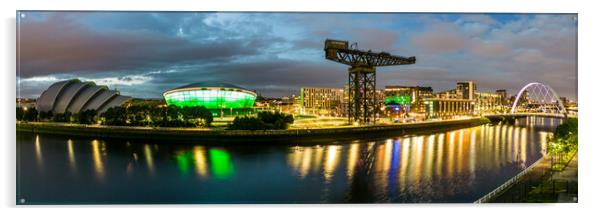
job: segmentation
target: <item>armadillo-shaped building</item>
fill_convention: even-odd
[[[131,97],[123,96],[117,91],[108,89],[108,86],[99,86],[92,82],[82,82],[77,79],[71,79],[54,83],[40,95],[36,102],[36,106],[37,110],[44,112],[52,111],[54,113],[63,113],[67,112],[76,113],[87,110],[95,110],[99,113],[105,112],[109,108],[121,105],[131,99]]]

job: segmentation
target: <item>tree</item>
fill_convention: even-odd
[[[258,113],[258,118],[266,124],[269,129],[287,129],[289,125],[293,123],[294,119],[292,115],[286,114],[279,112],[262,112]]]
[[[126,110],[124,107],[118,106],[120,107],[113,107],[108,109],[103,113],[100,116],[105,119],[104,120],[103,124],[108,125],[126,125],[127,115]]]
[[[67,112],[63,113],[57,113],[52,116],[52,121],[57,122],[72,122],[72,113],[70,112]]]
[[[28,121],[37,121],[38,119],[38,112],[36,108],[34,107],[33,107],[26,110],[24,110],[23,120]]]
[[[91,124],[95,123],[95,118],[97,114],[97,111],[95,110],[88,109],[77,114],[76,117],[78,123],[81,124]]]
[[[268,129],[265,123],[260,119],[256,117],[243,116],[241,117],[236,117],[232,123],[230,124],[228,128],[232,130],[263,130]]]
[[[568,118],[565,122],[557,127],[554,133],[554,138],[557,139],[563,139],[568,138],[571,134],[577,135],[578,131],[578,120],[575,118]]]
[[[150,110],[150,114],[152,123],[152,126],[156,127],[160,126],[164,126],[166,121],[168,121],[167,116],[167,108],[163,106],[158,106],[160,107],[156,107]]]
[[[54,114],[52,111],[41,111],[39,114],[39,119],[50,120],[53,118]]]
[[[128,125],[139,126],[152,126],[152,120],[150,116],[151,111],[152,107],[149,105],[143,104],[141,105],[130,106],[126,108],[127,115],[127,119]]]
[[[282,113],[278,112],[259,112],[256,117],[242,116],[244,117],[236,117],[233,122],[229,125],[229,129],[236,130],[254,130],[277,129],[286,129],[295,121],[292,115]]]
[[[21,107],[16,107],[16,119],[20,121],[24,119],[24,109]]]
[[[184,119],[188,122],[194,125],[199,126],[210,126],[211,122],[213,121],[213,117],[212,113],[203,106],[194,106],[190,107],[185,107],[181,108],[181,113]]]
[[[182,118],[180,115],[180,111],[179,113],[180,108],[178,106],[172,105],[168,105],[166,111],[167,120],[170,121],[182,119]]]

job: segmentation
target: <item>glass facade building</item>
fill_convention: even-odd
[[[208,109],[243,109],[252,108],[256,99],[256,93],[234,85],[223,83],[196,83],[176,88],[168,91],[164,93],[165,102],[169,105],[174,105],[182,107],[189,106],[203,106]]]

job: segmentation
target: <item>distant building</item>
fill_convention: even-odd
[[[456,94],[458,99],[466,99],[471,100],[475,99],[476,85],[474,81],[466,81],[462,82],[458,82],[456,85]]]
[[[300,96],[292,95],[288,96],[284,96],[279,98],[274,98],[266,100],[266,102],[262,108],[266,108],[270,109],[270,108],[278,111],[283,112],[294,114],[299,114],[301,111],[300,100]]]
[[[569,102],[566,97],[560,97],[560,100],[564,106],[568,106],[569,104]]]
[[[434,98],[424,99],[425,109],[425,117],[428,119],[438,118],[445,119],[453,118],[455,116],[464,116],[473,115],[474,107],[474,101],[466,99],[454,99]]]
[[[409,112],[413,112],[424,113],[424,105],[423,100],[427,98],[433,98],[433,90],[431,87],[411,86],[385,86],[384,95],[384,104],[396,104],[405,110],[402,111]]]
[[[507,105],[509,104],[507,96],[507,91],[504,89],[499,89],[501,90],[496,90],[496,95],[497,93],[500,97],[502,101],[502,105]]]
[[[503,103],[501,95],[496,92],[497,93],[481,92],[476,92],[475,95],[475,112],[480,114],[483,113],[488,113],[497,111],[501,111],[503,107]]]
[[[36,104],[34,103],[36,102],[35,99],[22,98],[18,98],[17,97],[16,102],[17,107],[24,108],[31,108],[35,107]]]
[[[297,96],[293,95],[289,96],[284,96],[280,98],[281,104],[284,105],[291,105],[295,104],[296,99],[297,101]]]
[[[307,111],[312,112],[310,113],[329,114],[342,115],[342,109],[343,101],[345,94],[343,88],[328,88],[306,87],[302,87],[300,92],[301,94],[301,106]]]
[[[434,98],[443,99],[459,99],[457,93],[456,89],[452,89],[450,90],[439,92],[434,94]]]

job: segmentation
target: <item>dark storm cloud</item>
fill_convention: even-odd
[[[39,20],[24,20],[21,24],[19,41],[20,51],[20,76],[24,78],[28,77],[58,73],[89,73],[103,71],[136,70],[146,70],[163,67],[175,64],[182,64],[196,62],[209,62],[224,61],[239,56],[256,54],[259,47],[266,44],[256,37],[250,40],[225,40],[202,42],[196,42],[147,30],[135,30],[131,31],[119,30],[98,32],[60,14],[51,14],[47,19]]]
[[[227,82],[258,91],[259,93],[270,96],[277,96],[281,93],[293,94],[298,92],[300,87],[306,86],[321,87],[343,86],[347,76],[346,67],[334,63],[325,65],[308,62],[291,60],[277,59],[277,60],[254,62],[234,62],[224,65],[218,64],[181,69],[176,73],[156,74],[152,81],[152,85],[156,84],[169,83],[169,85],[163,85],[166,90],[190,83],[195,82],[205,82],[210,81],[223,82]]]
[[[537,81],[551,85],[561,95],[576,99],[577,86],[576,17],[571,15],[407,14],[309,13],[193,13],[103,12],[57,12],[35,14],[20,20],[20,81],[23,93],[36,96],[54,81],[73,78],[98,82],[120,90],[125,94],[137,97],[160,97],[163,91],[193,82],[210,81],[228,82],[255,90],[264,95],[277,96],[297,94],[301,86],[335,87],[342,88],[347,79],[347,66],[325,60],[323,53],[324,39],[329,38],[357,42],[360,49],[387,52],[403,56],[416,56],[417,64],[378,68],[377,83],[380,88],[386,85],[412,85],[431,86],[437,91],[454,88],[456,81],[475,80],[480,92],[506,88],[512,95],[528,82]]]

